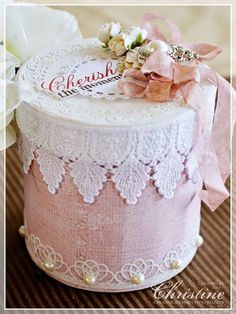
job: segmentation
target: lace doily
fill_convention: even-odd
[[[119,99],[116,101],[117,95],[107,94],[105,98],[100,94],[91,95],[96,98],[93,98],[87,95],[91,92],[85,91],[81,91],[85,96],[74,95],[68,99],[62,99],[54,95],[39,88],[40,83],[53,75],[64,73],[74,73],[81,63],[89,63],[89,60],[97,58],[109,58],[109,53],[104,51],[99,41],[95,39],[85,39],[74,45],[46,51],[37,56],[33,57],[21,67],[18,73],[18,80],[25,80],[32,83],[33,92],[29,103],[33,106],[48,114],[65,119],[65,118],[82,123],[105,125],[131,125],[157,122],[173,114],[177,110],[183,110],[179,102],[170,102],[162,104],[157,104],[147,100],[139,99],[126,99],[126,96],[119,95]]]
[[[38,267],[45,271],[51,276],[68,284],[74,286],[81,288],[88,289],[88,285],[90,286],[90,290],[104,291],[105,290],[115,291],[120,290],[135,290],[135,286],[140,289],[144,286],[153,285],[165,280],[174,275],[187,266],[191,259],[195,253],[198,246],[198,240],[199,236],[197,235],[188,243],[183,243],[177,246],[168,252],[159,263],[151,259],[145,260],[141,258],[125,264],[116,272],[111,271],[107,265],[98,263],[97,261],[91,260],[81,261],[83,260],[77,260],[71,265],[66,264],[62,256],[51,247],[40,242],[40,239],[32,234],[28,235],[26,233],[26,246],[31,257]]]
[[[37,160],[44,180],[48,186],[48,191],[53,194],[57,192],[66,173],[71,176],[85,202],[93,203],[108,178],[113,181],[115,188],[125,200],[127,204],[135,204],[145,188],[148,180],[152,180],[159,193],[167,198],[172,198],[179,178],[186,167],[188,175],[195,182],[198,174],[197,165],[194,155],[190,154],[196,135],[196,123],[194,111],[189,111],[185,114],[179,116],[170,123],[169,121],[161,124],[135,127],[114,128],[104,127],[91,127],[69,124],[60,125],[54,120],[35,113],[29,108],[20,107],[17,112],[17,120],[22,133],[20,144],[20,150],[24,166],[24,171],[28,173],[32,160]]]

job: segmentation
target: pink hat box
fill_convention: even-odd
[[[19,146],[24,168],[24,196],[25,200],[24,215],[24,226],[19,227],[20,234],[24,236],[28,252],[36,265],[50,276],[67,285],[82,289],[101,292],[119,292],[143,289],[162,283],[184,270],[192,260],[203,240],[200,234],[200,215],[203,181],[197,152],[194,148],[199,136],[199,117],[197,112],[185,103],[181,97],[172,101],[154,102],[146,98],[130,98],[118,89],[117,84],[121,77],[115,70],[118,61],[110,57],[104,57],[104,51],[99,40],[91,38],[59,48],[50,49],[34,56],[21,67],[18,76],[18,80],[30,82],[33,87],[31,98],[21,104],[17,111],[17,120],[20,130]],[[204,97],[204,104],[208,109],[210,123],[212,125],[217,87],[209,82],[202,82],[198,86]],[[68,84],[75,86],[75,79],[88,80],[78,95],[76,89],[68,91]],[[94,78],[96,73],[100,73],[102,80]],[[61,94],[55,96],[55,90]]]

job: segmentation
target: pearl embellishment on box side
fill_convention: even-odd
[[[91,285],[95,284],[96,280],[95,276],[91,275],[86,275],[83,279],[83,280],[87,285]]]
[[[203,244],[203,237],[200,235],[199,235],[195,242],[196,246],[199,247]]]
[[[26,235],[26,229],[24,225],[23,225],[21,226],[20,226],[18,231],[20,236],[23,237],[27,236]]]
[[[44,262],[46,263],[42,263],[44,264],[42,265],[44,270],[48,271],[52,271],[54,269],[54,265],[53,264],[49,262]]]
[[[171,263],[171,268],[174,269],[179,269],[180,268],[182,263],[181,260],[182,259],[177,259]]]
[[[140,284],[144,282],[145,278],[143,274],[141,273],[139,274],[134,275],[131,279],[131,282],[134,284]]]

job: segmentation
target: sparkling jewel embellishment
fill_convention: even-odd
[[[83,279],[84,282],[88,285],[92,285],[96,283],[96,279],[95,276],[91,275],[86,275]]]
[[[198,237],[199,238],[197,238],[195,243],[197,247],[200,247],[203,243],[203,238],[200,234]]]
[[[182,259],[177,259],[171,263],[171,268],[174,269],[179,269],[180,268],[182,263],[181,260]]]
[[[144,274],[140,273],[138,274],[137,274],[132,277],[131,278],[131,282],[134,284],[138,284],[136,285],[143,283],[145,279]]]
[[[23,225],[21,226],[20,226],[18,231],[20,236],[23,237],[27,236],[26,235],[26,229],[24,225]]]
[[[144,64],[150,55],[156,50],[166,51],[168,55],[172,57],[173,58],[175,62],[189,61],[197,59],[199,57],[198,54],[190,50],[185,49],[181,46],[175,45],[173,44],[167,45],[163,42],[159,41],[153,41],[153,44],[151,41],[149,44],[142,46],[138,49],[138,61],[140,64]]]
[[[186,50],[181,46],[179,46],[171,44],[169,47],[168,54],[169,55],[177,62],[190,61],[198,58],[198,54],[190,50]]]
[[[145,47],[140,47],[138,51],[138,61],[140,64],[144,64],[147,59],[152,53],[154,51],[143,48]]]

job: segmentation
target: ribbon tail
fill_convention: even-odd
[[[182,42],[182,36],[180,31],[176,25],[171,21],[158,14],[147,13],[143,15],[143,16],[140,24],[142,28],[145,28],[148,32],[148,38],[151,39],[159,39],[167,42],[167,41],[160,28],[156,25],[151,25],[150,22],[151,21],[155,19],[160,19],[164,21],[169,28],[171,35],[171,37],[170,42],[173,43],[178,44]]]
[[[200,193],[201,199],[208,205],[211,210],[215,210],[225,199],[229,197],[229,193],[224,184],[230,173],[230,97],[232,94],[232,99],[235,106],[235,92],[229,83],[218,74],[208,69],[200,74],[203,82],[207,80],[217,86],[217,101],[215,111],[211,113],[211,109],[209,105],[206,101],[206,96],[200,85],[201,84],[191,82],[183,87],[182,92],[187,102],[197,113],[199,126],[197,137],[198,139],[193,149],[197,155],[199,166],[199,168],[204,185],[203,189]]]
[[[215,151],[214,143],[211,136],[208,146],[206,142],[207,141],[203,141],[204,145],[202,145],[204,152],[202,156],[202,162],[199,163],[199,169],[204,183],[204,187],[200,193],[201,200],[213,211],[217,209],[222,202],[229,197],[229,193],[224,184],[225,182],[220,171],[220,167],[216,152]]]
[[[214,126],[212,130],[212,140],[215,146],[215,151],[217,155],[219,163],[220,172],[224,183],[231,171],[230,164],[231,138],[232,140],[232,129],[235,123],[235,114],[232,115],[232,119],[230,122],[231,105],[233,114],[235,109],[236,103],[236,95],[235,91],[230,84],[222,77],[217,73],[217,84],[218,90],[216,112],[215,110]]]

